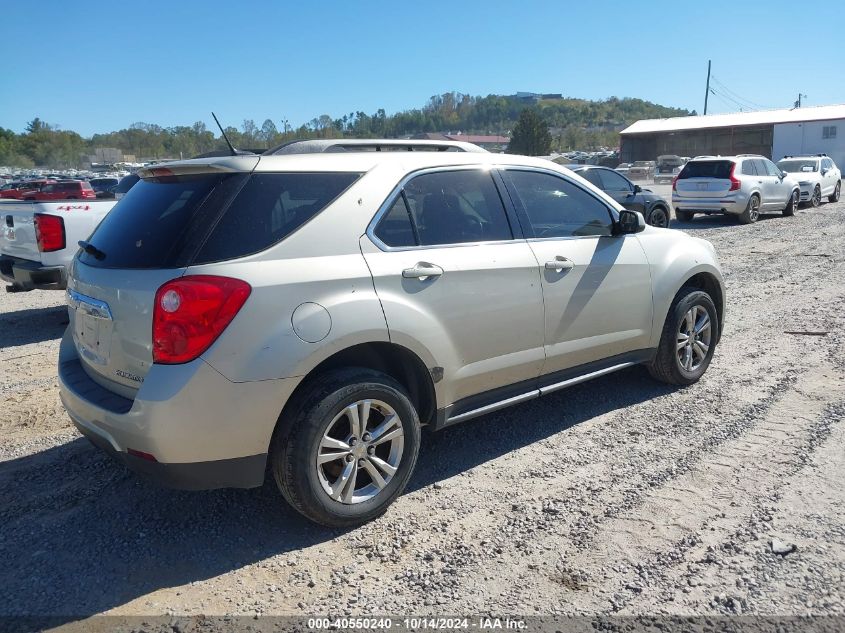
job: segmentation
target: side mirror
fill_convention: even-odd
[[[820,173],[823,177],[828,171],[828,169],[826,168],[822,168]]]
[[[617,234],[631,234],[640,232],[644,230],[646,226],[646,223],[644,217],[641,213],[626,209],[619,212],[619,220],[617,226]]]
[[[634,186],[633,193],[636,194],[640,193],[642,192],[642,188],[640,185],[636,184]]]

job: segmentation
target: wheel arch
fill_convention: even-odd
[[[690,276],[681,284],[681,288],[685,286],[689,286],[697,288],[707,293],[711,298],[717,310],[719,321],[717,330],[716,343],[720,340],[723,329],[725,302],[724,291],[722,285],[714,274],[708,271],[702,271]]]
[[[436,397],[432,373],[419,356],[407,348],[392,342],[377,341],[357,344],[343,349],[324,359],[302,378],[283,407],[278,419],[274,435],[280,431],[284,431],[285,425],[289,423],[292,411],[298,406],[299,396],[326,372],[344,368],[365,368],[381,372],[391,377],[402,385],[407,391],[423,425],[433,421],[437,407]]]

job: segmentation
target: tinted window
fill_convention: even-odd
[[[56,190],[56,186],[52,185],[46,185],[40,190],[43,192],[48,193],[53,191]]]
[[[768,174],[764,161],[761,159],[754,159],[753,162],[758,176],[767,176]]]
[[[265,249],[282,240],[326,207],[356,180],[361,176],[357,173],[262,173],[252,175],[227,210],[196,257],[194,263],[204,263],[242,257]]]
[[[414,231],[409,210],[406,204],[404,196],[400,195],[396,200],[389,211],[380,221],[375,231],[376,236],[385,244],[392,247],[415,246],[417,242]]]
[[[817,166],[817,162],[814,160],[808,160],[794,159],[792,160],[782,160],[778,162],[778,166],[784,171],[790,173],[796,173],[813,172],[818,171]]]
[[[754,165],[754,161],[749,160],[745,160],[742,164],[742,168],[741,173],[744,175],[757,175],[757,171]]]
[[[527,215],[535,237],[558,237],[604,235],[610,235],[612,231],[612,222],[610,213],[606,205],[593,195],[565,179],[540,172],[509,170],[508,174],[518,197]]]
[[[589,182],[599,188],[604,190],[604,184],[599,174],[599,170],[592,169],[582,170],[583,171],[576,172],[580,176],[584,178]]]
[[[733,165],[732,161],[722,160],[699,160],[687,163],[678,176],[679,179],[696,178],[705,178],[728,179]]]
[[[762,161],[769,176],[780,176],[780,171],[771,161],[763,159]]]
[[[169,178],[159,181],[140,181],[132,189],[105,217],[88,241],[105,253],[105,257],[99,260],[86,252],[80,252],[80,261],[91,266],[115,268],[165,268],[186,264],[178,258],[189,232],[198,228],[195,219],[203,202],[213,189],[232,176],[204,176]]]
[[[114,190],[117,193],[125,193],[129,191],[140,179],[137,174],[131,174],[122,178],[117,185]]]
[[[416,228],[419,245],[435,245],[487,241],[509,240],[513,237],[503,204],[489,171],[474,169],[437,172],[417,176],[407,183],[404,190],[409,212]]]
[[[632,187],[628,180],[617,173],[610,170],[596,170],[600,172],[602,183],[603,181],[603,189],[607,191],[621,192],[628,192],[632,191]]]

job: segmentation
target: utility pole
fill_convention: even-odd
[[[793,104],[795,108],[799,108],[801,107],[801,103],[802,97],[804,98],[808,97],[806,96],[808,95],[799,93],[797,101]]]
[[[707,113],[708,103],[708,99],[710,91],[710,86],[709,88],[710,83],[711,67],[711,60],[708,60],[708,69],[707,74],[706,89],[704,107],[704,115],[708,114]]]

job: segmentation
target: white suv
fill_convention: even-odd
[[[781,170],[771,161],[763,156],[743,154],[735,156],[705,156],[697,157],[687,163],[673,182],[672,200],[677,220],[690,221],[696,213],[710,214],[719,213],[736,215],[742,224],[755,223],[761,213],[781,213],[786,216],[792,216],[798,207],[800,191],[797,181]]]
[[[832,159],[823,154],[818,155],[786,156],[779,161],[777,165],[783,171],[788,173],[798,180],[798,184],[800,188],[800,203],[809,203],[814,207],[818,207],[821,203],[823,195],[827,197],[830,202],[837,202],[840,196],[841,186],[841,172]]]

